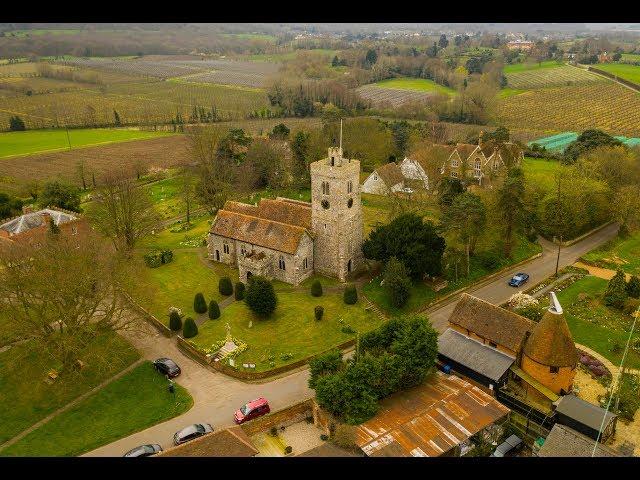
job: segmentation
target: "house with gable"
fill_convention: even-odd
[[[390,162],[378,168],[368,176],[362,186],[362,192],[364,193],[380,195],[388,195],[392,193],[400,191],[404,188],[405,178],[399,166],[394,162]]]

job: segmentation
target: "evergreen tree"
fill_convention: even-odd
[[[640,298],[640,279],[637,275],[632,275],[627,285],[626,290],[629,297],[636,298]]]
[[[219,291],[221,295],[228,296],[232,294],[233,292],[233,285],[230,278],[228,277],[222,277],[219,281]]]
[[[390,296],[392,305],[397,308],[402,308],[406,303],[410,296],[412,283],[404,264],[395,257],[391,257],[386,264],[383,275],[384,281],[384,287]]]
[[[356,285],[350,284],[345,287],[343,295],[343,299],[345,304],[352,305],[356,303],[357,303],[358,297],[357,290],[355,286]]]
[[[215,300],[211,300],[209,304],[208,314],[210,319],[218,319],[220,316],[220,309],[218,304]]]
[[[186,339],[195,337],[198,333],[198,328],[195,322],[192,317],[187,317],[184,323],[183,330],[183,337]]]
[[[441,35],[438,42],[439,47],[443,49],[447,47],[449,43],[449,42],[445,34],[441,34]]]
[[[311,288],[311,295],[315,297],[319,297],[322,296],[323,292],[322,286],[319,280],[316,280],[312,283]]]
[[[26,127],[24,121],[18,116],[13,116],[11,117],[10,118],[10,130],[13,131],[22,131],[26,130]]]
[[[605,305],[620,309],[624,306],[624,304],[628,297],[626,279],[623,271],[619,269],[614,276],[609,282],[603,298]]]
[[[337,56],[337,55],[333,58],[332,62],[332,66],[335,67],[339,66],[340,64],[339,60]]]
[[[244,283],[238,281],[235,285],[235,300],[239,301],[244,299],[245,293],[245,287]]]
[[[197,293],[194,298],[194,311],[201,314],[207,312],[207,306],[206,301],[203,294],[201,293]]]
[[[172,331],[178,331],[182,329],[183,325],[182,320],[180,315],[176,310],[172,310],[169,316],[169,326]]]
[[[324,312],[324,307],[323,307],[319,305],[314,307],[314,316],[316,321],[320,321],[322,319]]]
[[[245,297],[245,301],[249,308],[257,315],[261,317],[267,317],[273,313],[277,305],[277,297],[271,282],[265,278],[258,276],[252,276],[249,282]]]

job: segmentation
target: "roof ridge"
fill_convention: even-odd
[[[217,214],[223,213],[243,216],[248,218],[270,222],[289,227],[301,230],[307,232],[309,231],[305,228],[297,225],[281,222],[263,217],[259,217],[254,215],[250,215],[234,211],[221,209]]]
[[[241,426],[232,426],[234,427],[229,427],[225,429],[230,433],[237,439],[252,450],[258,452],[260,451],[252,444],[248,442],[243,438],[240,436],[236,434],[236,428],[239,429],[246,435],[246,434],[247,433],[243,431]]]

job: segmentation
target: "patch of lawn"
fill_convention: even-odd
[[[558,160],[550,159],[525,157],[522,168],[525,174],[526,181],[531,184],[540,185],[544,186],[546,190],[553,188],[555,183],[555,173],[560,169],[561,165]]]
[[[202,240],[207,234],[211,226],[210,222],[211,220],[210,215],[206,214],[196,218],[192,216],[192,227],[187,230],[181,231],[170,231],[178,228],[179,224],[175,224],[161,231],[154,235],[149,235],[139,242],[139,248],[171,249],[172,250],[184,248],[194,248],[202,245]]]
[[[544,69],[549,68],[554,68],[563,65],[563,62],[558,62],[554,60],[550,60],[548,61],[544,61],[540,63],[535,63],[525,62],[506,65],[503,70],[505,74],[510,73],[523,72],[523,71]]]
[[[67,139],[67,131],[62,129],[51,129],[47,130],[30,130],[18,132],[0,133],[0,158],[18,155],[25,155],[48,151],[67,150],[71,144],[71,149],[109,143],[113,143],[172,135],[172,133],[134,130],[114,129],[72,129],[68,130],[69,137]]]
[[[166,378],[156,372],[151,362],[145,362],[72,408],[66,411],[32,432],[16,443],[0,452],[1,456],[76,456],[181,414],[190,409],[193,404],[193,399],[185,389],[175,383],[175,394],[168,393]]]
[[[599,64],[595,66],[597,69],[602,70],[634,83],[640,84],[640,66],[630,64],[616,63],[606,63],[602,64]]]
[[[195,294],[199,292],[203,293],[207,302],[213,299],[219,301],[223,298],[218,291],[218,284],[220,277],[229,276],[234,284],[238,279],[237,269],[233,269],[223,264],[210,261],[200,257],[200,252],[175,250],[172,262],[156,268],[144,268],[145,276],[139,279],[145,293],[136,298],[137,303],[149,311],[160,321],[168,325],[168,309],[172,306],[180,308],[185,315],[195,318],[199,315],[193,311],[193,302]]]
[[[248,345],[248,349],[236,357],[236,366],[245,363],[256,363],[256,371],[265,371],[303,359],[331,348],[354,337],[355,333],[346,333],[341,330],[348,325],[358,332],[365,332],[379,326],[382,321],[377,315],[365,309],[361,298],[355,305],[347,305],[343,303],[342,288],[328,292],[326,288],[322,297],[312,297],[308,290],[292,292],[278,291],[278,306],[270,318],[262,320],[258,318],[249,310],[244,301],[235,302],[223,310],[220,318],[216,320],[207,320],[199,328],[199,334],[192,339],[197,346],[204,349],[208,348],[214,343],[225,338],[226,333],[225,324],[230,323],[232,335]],[[314,320],[314,308],[317,304],[324,307],[324,315],[321,321]]]
[[[0,347],[6,345],[15,341],[19,339],[20,337],[19,333],[15,331],[11,317],[6,315],[0,315]]]
[[[633,319],[619,311],[605,306],[600,301],[608,284],[607,280],[592,276],[585,276],[557,294],[563,308],[565,316],[575,342],[593,349],[618,366],[622,358],[623,351],[626,344]],[[640,368],[640,354],[630,349],[625,365],[632,368]],[[636,331],[633,338],[640,338],[640,331]],[[619,349],[612,349],[614,344],[619,345]]]
[[[374,85],[378,87],[387,88],[406,90],[412,90],[426,92],[436,92],[449,95],[454,95],[456,92],[452,88],[446,87],[428,79],[418,78],[401,77],[399,78],[395,78],[383,80],[375,83]]]
[[[186,207],[181,195],[181,190],[183,186],[184,179],[183,175],[189,175],[183,173],[143,186],[148,191],[154,202],[158,211],[163,219],[170,219],[182,215],[186,215]],[[191,204],[191,211],[200,207],[195,195]],[[194,175],[192,181],[195,186],[196,179]]]
[[[48,371],[56,366],[54,361],[42,350],[29,343],[18,345],[0,354],[0,404],[4,406],[0,411],[0,445],[48,415],[127,367],[139,358],[139,354],[132,346],[116,333],[105,333],[98,336],[86,350],[78,356],[87,366],[78,373],[70,372],[61,374],[51,386],[44,381]]]
[[[637,231],[625,238],[617,237],[583,256],[584,259],[601,267],[615,270],[619,268],[623,269],[626,273],[640,275],[640,231]]]

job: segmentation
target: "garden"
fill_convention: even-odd
[[[640,275],[640,230],[626,237],[619,236],[596,249],[581,257],[589,263],[602,268],[616,269],[620,268],[627,273],[631,274]]]

